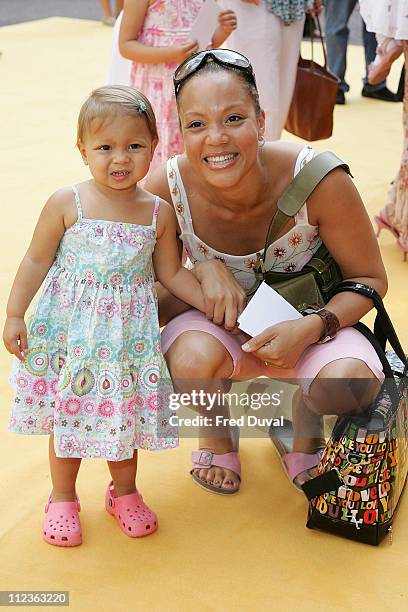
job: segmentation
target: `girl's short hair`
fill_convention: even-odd
[[[140,91],[130,87],[118,85],[104,86],[93,90],[81,107],[78,119],[77,130],[77,145],[83,141],[84,135],[93,120],[96,119],[103,121],[109,117],[120,115],[125,115],[139,117],[145,117],[152,139],[158,139],[156,120],[154,112],[150,102]]]

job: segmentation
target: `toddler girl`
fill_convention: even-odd
[[[161,350],[153,267],[158,280],[179,298],[204,311],[204,305],[200,285],[191,272],[181,267],[176,241],[176,223],[173,209],[165,202],[140,188],[137,183],[147,174],[157,141],[155,116],[148,100],[139,92],[128,87],[105,87],[95,90],[83,105],[79,115],[77,145],[93,178],[70,188],[62,188],[50,197],[41,214],[28,250],[19,268],[9,298],[3,338],[7,350],[16,356],[11,375],[14,395],[10,429],[19,434],[50,434],[50,465],[53,488],[46,509],[43,536],[48,543],[63,546],[76,546],[82,541],[78,512],[81,508],[74,488],[81,458],[95,457],[107,459],[112,479],[106,494],[106,510],[115,516],[123,532],[132,537],[150,534],[157,529],[157,517],[144,503],[135,486],[137,449],[156,450],[177,445],[177,433],[169,426],[168,395],[171,391],[169,375]],[[42,283],[42,291],[26,328],[24,317],[30,302]]]
[[[172,156],[181,153],[183,148],[174,96],[173,75],[175,68],[191,54],[199,49],[197,43],[190,38],[191,28],[205,0],[125,0],[119,42],[121,55],[133,61],[130,78],[130,85],[144,92],[151,101],[158,120],[159,143],[153,160],[152,169]],[[219,47],[236,27],[236,18],[234,12],[230,10],[220,11],[217,27],[209,44],[213,47]]]

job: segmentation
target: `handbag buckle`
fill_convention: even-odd
[[[264,274],[266,273],[266,269],[265,266],[264,261],[260,253],[257,253],[257,259],[255,263],[254,270],[256,274],[260,274],[258,273]]]

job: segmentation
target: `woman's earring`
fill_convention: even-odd
[[[263,135],[264,134],[260,134],[258,139],[259,143],[259,148],[262,148],[265,144],[265,139]]]

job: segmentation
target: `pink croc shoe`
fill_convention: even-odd
[[[67,547],[79,546],[82,542],[82,535],[79,517],[80,505],[77,495],[75,502],[51,502],[51,494],[44,510],[46,514],[44,521],[43,532],[43,539],[48,543],[52,545]]]
[[[105,503],[106,511],[115,517],[122,531],[129,537],[142,537],[150,534],[157,530],[158,526],[158,522],[156,514],[144,503],[141,494],[137,492],[117,497],[115,495],[113,481],[110,481],[106,494]]]

